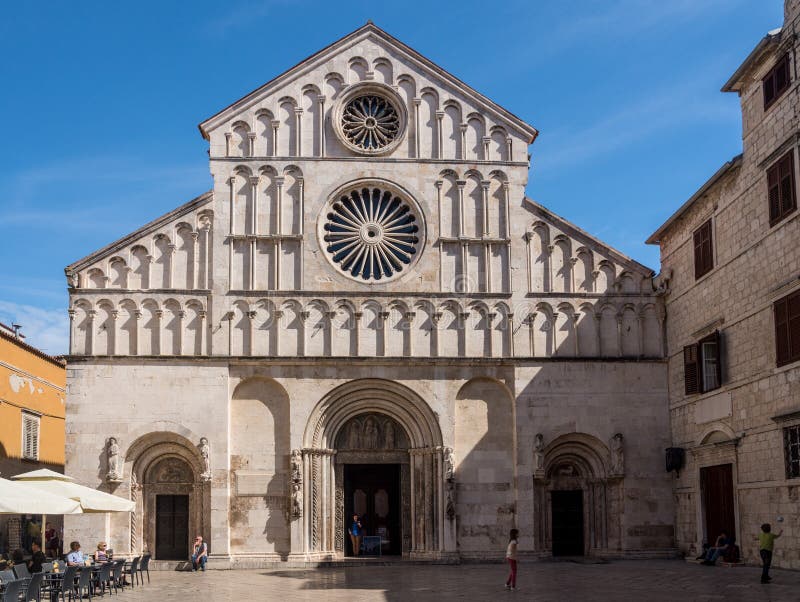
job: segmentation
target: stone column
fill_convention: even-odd
[[[69,326],[69,344],[68,348],[71,355],[77,355],[75,347],[75,322],[76,310],[70,308],[68,311],[70,325]]]
[[[406,330],[405,330],[408,342],[407,349],[404,345],[404,352],[410,357],[414,357],[414,339],[413,322],[417,313],[413,311],[404,312],[405,326]]]
[[[151,350],[151,355],[162,355],[162,324],[163,310],[159,309],[155,311],[157,337],[156,338],[157,349]]]
[[[513,161],[513,141],[511,137],[510,136],[506,138],[507,156],[507,160],[510,161],[508,162]]]
[[[256,132],[248,132],[248,142],[249,140],[248,149],[248,157],[251,157],[255,156],[255,148]]]
[[[169,254],[168,261],[167,284],[167,288],[173,288],[174,276],[174,261],[176,248],[175,244],[172,243],[168,245]]]
[[[230,132],[226,132],[225,135],[225,156],[230,158],[231,154],[231,147],[232,133]]]
[[[442,201],[442,192],[443,180],[436,180],[434,184],[437,190],[438,224],[438,235],[440,239],[438,247],[439,261],[439,273],[440,291],[445,291],[444,282],[443,257],[443,245],[441,238],[444,236],[442,219],[443,214]]]
[[[199,325],[200,330],[198,334],[200,338],[200,355],[210,355],[210,350],[206,349],[207,343],[206,344],[207,336],[207,324],[206,326],[207,312],[204,310],[199,311],[200,327]]]
[[[460,157],[457,157],[463,160],[467,160],[466,138],[466,134],[468,126],[468,123],[463,123],[459,125],[460,132],[461,150]]]
[[[187,288],[191,290],[199,288],[199,274],[198,276],[199,268],[199,232],[194,230],[191,234],[192,240],[192,257],[189,263],[189,280],[187,283]]]
[[[132,347],[132,355],[138,355],[140,350],[140,344],[142,333],[141,334],[142,322],[142,318],[141,320],[143,314],[141,310],[137,309],[133,311],[134,313],[136,325],[134,333],[134,339]]]
[[[281,290],[281,264],[282,242],[281,237],[283,233],[282,215],[283,203],[283,186],[286,179],[282,176],[275,177],[276,191],[276,225],[275,254],[274,261],[275,277],[274,281],[276,290]]]
[[[354,355],[357,357],[360,356],[360,349],[361,347],[360,342],[361,320],[363,316],[363,312],[358,311],[353,313],[354,319],[353,325],[355,330],[355,351]]]
[[[278,142],[278,132],[280,124],[280,120],[272,120],[271,124],[273,132],[272,141],[272,147],[273,145],[271,156],[277,156]]]
[[[489,157],[491,138],[490,136],[485,136],[482,138],[483,146],[483,160],[488,161],[490,160]]]
[[[326,96],[321,95],[317,97],[319,119],[318,123],[319,133],[319,140],[320,142],[319,157],[326,157],[326,151],[325,146],[326,142],[325,133],[325,106]]]
[[[301,107],[294,107],[295,121],[295,156],[299,157],[303,156],[302,147],[302,134],[301,130],[302,126],[302,115],[304,111]]]
[[[92,309],[87,312],[87,319],[88,323],[87,330],[87,355],[94,355],[94,319],[96,314],[96,310]]]
[[[436,124],[435,139],[437,143],[437,147],[436,158],[440,159],[444,158],[443,155],[443,129],[442,124],[444,115],[445,115],[444,111],[436,111],[435,114],[436,120]]]
[[[529,336],[530,350],[530,354],[532,357],[536,355],[535,340],[535,331],[534,329],[536,312],[532,312],[528,315],[526,320],[528,324]]]
[[[414,126],[415,152],[415,158],[419,158],[421,153],[420,146],[420,112],[421,98],[413,98],[412,102],[414,109],[413,108],[414,116],[413,114]]]
[[[111,331],[109,334],[108,355],[112,356],[116,354],[116,344],[118,336],[118,323],[119,311],[115,309],[110,312],[112,325],[111,327]]]

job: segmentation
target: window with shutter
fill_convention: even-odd
[[[762,80],[763,97],[765,110],[769,108],[789,87],[791,79],[789,65],[789,55],[787,54],[782,57]]]
[[[39,442],[39,429],[40,419],[38,415],[23,412],[22,417],[22,446],[23,458],[31,460],[38,460]]]
[[[794,172],[794,151],[790,150],[767,170],[767,177],[770,223],[771,226],[784,218],[796,209],[796,190]]]
[[[713,267],[713,256],[712,233],[711,220],[709,219],[695,231],[693,236],[694,248],[695,278],[699,278],[709,272]]]
[[[707,392],[721,387],[721,362],[720,353],[721,349],[720,340],[720,333],[717,331],[701,340],[698,344],[699,348],[701,392]]]
[[[698,350],[698,345],[693,344],[688,346],[684,347],[684,370],[685,392],[687,395],[699,392],[699,373]]]
[[[800,424],[794,426],[783,428],[784,442],[784,447],[786,466],[786,478],[795,478],[800,477]]]
[[[776,365],[780,366],[800,360],[800,290],[774,302],[774,309],[776,346]]]

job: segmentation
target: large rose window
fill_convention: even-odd
[[[407,270],[420,250],[421,240],[421,225],[418,214],[412,203],[396,192],[381,186],[372,185],[355,188],[340,194],[330,203],[328,212],[325,216],[322,236],[327,254],[332,263],[344,273],[361,281],[376,282],[395,277]]]

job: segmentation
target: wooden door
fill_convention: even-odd
[[[188,530],[189,508],[189,495],[156,495],[156,543],[155,558],[159,560],[185,560],[189,558],[189,534]]]
[[[400,466],[396,464],[373,464],[371,465],[345,465],[344,475],[345,495],[345,529],[349,528],[354,514],[359,514],[364,536],[381,536],[381,555],[401,555],[400,492]],[[352,554],[350,538],[346,536],[346,548]]]
[[[727,532],[729,536],[736,537],[735,524],[734,501],[732,470],[732,464],[719,465],[701,468],[700,475],[703,509],[705,520],[705,541],[713,545],[718,535],[723,531]]]
[[[567,491],[551,491],[552,515],[552,552],[554,556],[584,556],[583,500],[583,490],[571,490]]]

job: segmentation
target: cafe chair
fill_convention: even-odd
[[[18,602],[23,589],[24,584],[23,580],[8,580],[8,582],[4,578],[2,582],[4,587],[2,594],[0,594],[0,601],[5,602]]]
[[[23,598],[24,602],[41,602],[41,595],[44,582],[44,573],[42,572],[32,574]]]
[[[107,586],[110,595],[112,592],[112,586],[116,589],[115,583],[113,582],[112,573],[113,564],[109,562],[102,564],[96,576],[97,585],[101,588],[100,594],[104,596],[106,591]]]
[[[144,573],[146,572],[149,585],[150,581],[149,570],[149,565],[152,555],[150,554],[146,554],[142,556],[141,561],[139,567],[139,573],[141,577],[141,582],[143,586],[144,580]]]
[[[79,600],[86,594],[91,601],[93,588],[92,585],[92,572],[90,567],[86,566],[81,568],[78,577],[78,583],[74,585],[74,589],[77,595],[77,600]]]
[[[130,576],[130,584],[132,588],[135,587],[134,582],[134,578],[139,585],[139,580],[138,569],[141,556],[138,556],[133,558],[129,565],[125,566],[124,570],[123,572],[125,576]]]

